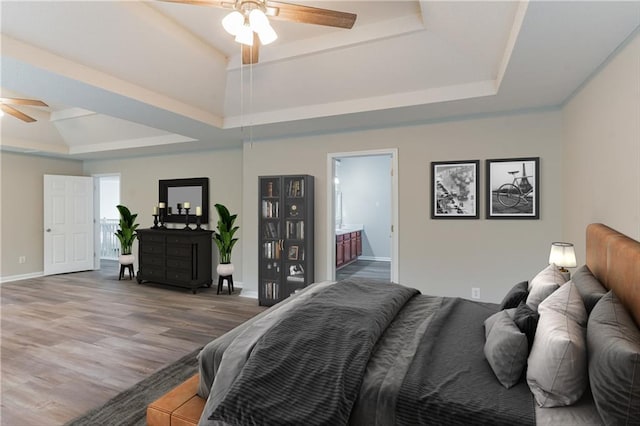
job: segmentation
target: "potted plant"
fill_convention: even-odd
[[[134,232],[139,225],[134,222],[138,214],[132,214],[126,206],[122,205],[117,205],[116,207],[120,214],[120,218],[119,225],[120,227],[115,234],[119,241],[121,246],[121,252],[119,258],[119,263],[122,265],[128,265],[133,264],[134,259],[135,259],[132,253],[132,245],[138,235]]]
[[[219,219],[217,223],[217,232],[214,230],[214,240],[218,248],[220,256],[217,271],[218,275],[223,276],[228,276],[232,275],[234,269],[231,260],[231,252],[238,239],[233,237],[239,226],[233,226],[238,214],[231,215],[226,207],[221,204],[215,204],[215,207],[218,213]]]

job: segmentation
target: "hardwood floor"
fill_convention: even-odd
[[[150,284],[138,285],[135,280],[118,281],[118,262],[103,262],[102,270],[53,276],[6,283],[0,286],[1,310],[0,398],[1,402],[0,423],[8,426],[59,425],[99,405],[163,367],[169,364],[264,310],[254,299],[225,294],[216,295],[216,286],[200,289],[195,296],[189,290]]]
[[[339,280],[355,277],[364,278],[369,278],[389,281],[391,276],[390,267],[390,262],[365,260],[360,259],[348,265],[343,267],[336,271],[336,279]]]

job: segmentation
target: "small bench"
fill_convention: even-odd
[[[199,374],[196,374],[155,401],[150,404],[147,408],[147,426],[197,426],[198,422],[203,411],[206,401],[197,395],[199,379]]]

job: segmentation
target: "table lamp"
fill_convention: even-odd
[[[570,272],[566,269],[567,267],[572,268],[577,266],[574,248],[573,244],[564,242],[552,242],[549,258],[549,263],[552,263],[559,267],[560,272],[564,275],[567,281],[570,279]]]

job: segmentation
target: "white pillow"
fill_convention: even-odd
[[[529,293],[526,302],[533,310],[538,310],[538,305],[557,289],[561,285],[565,283],[565,279],[564,277],[555,264],[550,264],[529,281]]]
[[[583,301],[575,285],[571,282],[562,286],[540,304],[539,309],[540,316],[532,348],[528,359],[527,382],[539,407],[549,407],[570,405],[579,400],[587,386],[588,381],[585,327],[587,316]]]

